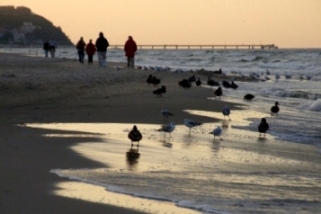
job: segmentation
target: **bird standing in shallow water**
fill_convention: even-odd
[[[224,105],[226,106],[224,107],[222,112],[224,116],[224,120],[226,115],[227,117],[228,115],[229,120],[231,120],[229,116],[230,114],[230,109],[228,105]]]
[[[265,138],[265,133],[267,132],[269,128],[269,124],[267,123],[265,118],[263,118],[262,117],[261,122],[258,127],[258,130],[260,134],[259,133],[259,138],[263,132],[264,136]]]
[[[203,124],[190,119],[184,119],[184,125],[188,127],[189,129],[189,134],[191,133],[191,129],[198,126],[202,125]]]
[[[208,134],[213,134],[214,135],[214,139],[215,141],[215,136],[217,136],[221,139],[219,140],[224,140],[219,136],[222,134],[222,130],[220,126],[216,126],[218,127],[216,128],[211,132]]]
[[[131,146],[133,146],[133,142],[138,142],[137,145],[138,148],[139,144],[139,143],[142,138],[142,135],[139,130],[138,130],[136,125],[134,125],[132,130],[128,133],[128,137],[131,141]]]
[[[164,125],[157,131],[163,131],[164,133],[164,140],[165,138],[165,134],[168,133],[169,133],[169,142],[171,138],[171,131],[172,133],[175,129],[175,122],[171,122],[170,124]]]
[[[278,116],[278,113],[280,109],[279,110],[278,104],[280,103],[276,102],[275,101],[275,105],[271,107],[271,116],[276,115],[274,116]]]

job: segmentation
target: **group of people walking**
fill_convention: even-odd
[[[90,39],[88,44],[85,43],[82,36],[80,39],[77,43],[76,46],[78,54],[78,59],[80,63],[84,63],[84,59],[85,53],[85,51],[88,57],[88,62],[90,65],[93,61],[93,57],[97,50],[98,60],[98,62],[100,67],[106,67],[106,60],[107,48],[109,47],[109,43],[107,39],[104,36],[102,32],[100,32],[95,44],[93,44],[91,39]],[[127,58],[127,66],[130,67],[134,67],[134,59],[135,53],[137,50],[137,46],[135,42],[132,37],[133,36],[129,36],[128,39],[125,44],[124,47],[125,54]]]
[[[53,39],[52,39],[48,42],[47,40],[44,44],[43,48],[45,52],[45,57],[49,57],[48,56],[49,51],[52,58],[56,57],[55,56],[56,46],[56,41]]]
[[[102,32],[100,32],[95,44],[93,43],[92,39],[90,39],[88,44],[87,45],[82,36],[76,45],[78,60],[80,63],[84,63],[85,53],[87,54],[88,58],[88,64],[92,64],[93,62],[93,57],[96,52],[97,52],[98,59],[98,63],[100,67],[106,67],[107,62],[106,60],[107,48],[109,47],[109,43]],[[134,41],[132,36],[128,36],[128,39],[125,44],[124,47],[125,54],[127,58],[127,67],[134,67],[135,65],[134,59],[137,48],[136,42]],[[43,49],[45,50],[45,56],[48,57],[48,51],[49,53],[50,51],[52,59],[55,55],[56,45],[56,43],[53,39],[49,42],[45,41]]]

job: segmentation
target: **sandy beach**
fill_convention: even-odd
[[[247,108],[245,104],[240,105],[226,102],[219,99],[209,100],[213,95],[213,91],[207,88],[194,86],[190,89],[184,89],[176,85],[178,81],[192,75],[192,73],[159,72],[154,74],[161,79],[167,90],[163,97],[158,97],[151,93],[158,87],[146,84],[146,80],[151,71],[124,68],[125,64],[108,62],[108,68],[99,68],[97,64],[81,64],[75,60],[31,57],[0,53],[0,116],[1,120],[0,139],[1,180],[0,213],[198,213],[197,211],[186,209],[164,201],[156,201],[108,192],[104,188],[60,177],[49,171],[53,169],[88,168],[96,169],[105,168],[121,168],[125,161],[123,156],[130,147],[130,142],[127,138],[127,131],[135,124],[140,124],[145,135],[140,148],[146,160],[151,160],[154,151],[166,156],[167,147],[162,144],[162,133],[151,132],[164,123],[160,115],[161,108],[168,108],[175,113],[175,121],[180,124],[175,131],[171,152],[178,152],[183,148],[188,152],[189,148],[181,142],[193,143],[197,139],[186,137],[186,129],[182,124],[183,119],[192,116],[196,120],[204,123],[204,127],[194,133],[205,141],[213,144],[214,153],[220,150],[218,157],[221,166],[232,170],[239,167],[246,172],[249,168],[244,167],[243,162],[254,168],[258,166],[267,171],[272,165],[280,171],[288,170],[290,172],[300,170],[304,173],[320,170],[320,155],[309,145],[291,145],[285,142],[280,145],[269,134],[264,141],[270,144],[260,144],[257,133],[247,133],[246,137],[240,132],[228,132],[223,136],[224,141],[213,141],[213,137],[207,134],[217,124],[222,124],[222,109],[227,103],[235,113],[233,119],[245,123],[244,118],[248,116],[242,109]],[[319,193],[321,187],[319,183],[311,196],[317,201],[321,200]],[[148,170],[150,166],[140,161],[139,166],[141,171]],[[195,73],[205,80],[207,74]],[[190,154],[197,153],[202,151],[198,148]],[[256,114],[259,118],[266,115]],[[310,213],[311,209],[301,213]],[[83,124],[97,124],[89,126]]]

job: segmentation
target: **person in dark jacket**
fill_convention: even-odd
[[[83,62],[84,60],[85,48],[86,44],[83,39],[83,37],[81,37],[77,44],[76,43],[76,47],[78,52],[78,58],[80,63],[85,63]]]
[[[45,52],[45,57],[47,58],[48,57],[49,47],[49,42],[47,41],[45,41],[43,47],[43,48]]]
[[[92,42],[92,39],[90,39],[89,42],[86,47],[86,52],[88,56],[88,64],[91,64],[93,61],[93,55],[94,55],[96,51],[96,47],[95,46]]]
[[[99,66],[102,67],[106,67],[106,57],[107,49],[109,45],[108,41],[104,36],[102,32],[99,33],[99,38],[97,39],[95,44],[96,46],[98,56]]]
[[[135,53],[137,50],[137,46],[135,42],[132,37],[133,36],[129,36],[128,39],[125,44],[124,48],[125,54],[127,58],[127,67],[131,67],[134,68],[134,59]]]

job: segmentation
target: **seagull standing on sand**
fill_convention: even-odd
[[[197,86],[200,86],[201,85],[201,81],[200,78],[197,78],[196,82],[195,82]]]
[[[164,118],[164,120],[167,120],[170,116],[174,116],[170,111],[166,109],[162,109],[161,112],[161,113]]]
[[[247,94],[244,96],[244,100],[251,101],[252,101],[252,100],[255,96],[251,94]]]
[[[158,97],[162,97],[162,94],[166,93],[166,87],[163,85],[162,87],[157,89],[153,91],[153,94],[157,95]]]
[[[264,136],[265,138],[265,133],[267,132],[269,128],[269,124],[267,123],[265,118],[262,118],[261,122],[258,127],[258,130],[260,134],[259,135],[260,138],[262,132],[263,134],[264,132]]]
[[[231,120],[229,116],[230,114],[230,109],[228,105],[224,105],[226,106],[224,107],[222,112],[224,116],[224,120],[226,115],[227,117],[228,115],[229,120]]]
[[[202,125],[203,124],[190,119],[184,119],[184,125],[188,127],[189,129],[189,134],[191,133],[191,129],[198,126]]]
[[[137,142],[137,148],[139,145],[139,143],[142,138],[142,135],[139,130],[138,130],[136,125],[134,125],[132,130],[128,133],[128,137],[131,141],[131,146],[133,146],[133,142]]]
[[[208,134],[213,134],[214,135],[214,139],[215,141],[215,136],[217,136],[221,139],[219,140],[224,140],[219,136],[222,134],[222,130],[220,126],[216,126],[218,127],[216,128],[211,132]]]
[[[276,115],[274,116],[278,116],[278,113],[280,109],[279,110],[278,104],[280,103],[276,102],[275,101],[275,105],[271,107],[271,116]]]
[[[171,132],[173,132],[175,128],[175,122],[171,122],[170,124],[164,125],[157,131],[163,131],[164,133],[164,137],[165,139],[165,134],[168,133],[169,133],[169,142],[171,137]]]
[[[223,88],[219,87],[214,91],[214,95],[220,98],[221,95],[222,97],[222,92],[223,94],[222,89]]]

